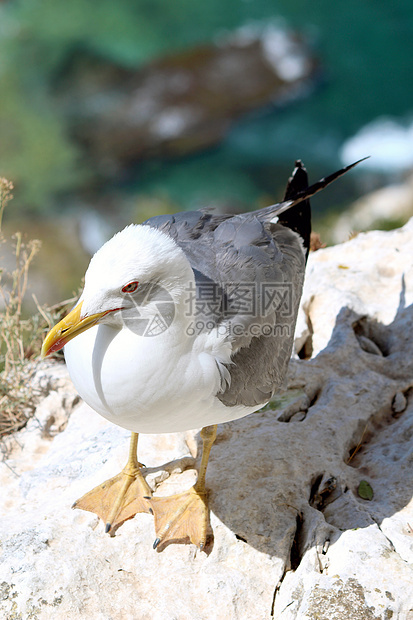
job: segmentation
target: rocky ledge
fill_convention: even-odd
[[[5,618],[142,620],[267,619],[293,619],[346,620],[413,618],[413,457],[412,444],[413,422],[413,219],[404,228],[389,232],[369,232],[341,245],[315,252],[310,259],[296,341],[301,358],[291,360],[287,391],[260,412],[220,427],[207,472],[214,539],[206,554],[189,545],[170,545],[160,553],[152,550],[153,524],[151,515],[140,514],[123,525],[112,538],[104,533],[104,525],[91,513],[69,509],[73,502],[90,488],[118,472],[125,462],[129,433],[106,422],[77,399],[63,365],[48,363],[40,366],[35,379],[45,395],[28,426],[3,442],[3,460],[0,464],[1,503],[0,546],[0,616]],[[147,479],[157,493],[168,494],[192,484],[199,455],[199,436],[195,433],[141,437],[139,457],[147,465]]]

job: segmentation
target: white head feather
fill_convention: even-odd
[[[85,276],[85,287],[81,298],[83,302],[82,315],[106,311],[125,306],[125,295],[122,291],[123,287],[133,281],[138,281],[140,285],[157,283],[168,291],[176,303],[193,276],[193,272],[184,253],[170,237],[164,233],[147,225],[130,225],[115,235],[98,250],[92,258]]]

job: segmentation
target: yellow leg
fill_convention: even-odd
[[[163,498],[152,498],[151,503],[155,519],[156,538],[153,546],[155,550],[160,543],[165,543],[171,540],[189,540],[201,549],[205,547],[209,523],[209,514],[205,481],[206,472],[211,449],[216,437],[217,425],[204,427],[201,432],[201,437],[203,441],[203,450],[200,468],[196,484],[186,492]]]
[[[137,456],[138,433],[132,433],[127,464],[119,474],[96,487],[74,503],[72,508],[77,508],[93,512],[99,516],[105,524],[105,529],[107,533],[115,530],[125,521],[131,518],[138,512],[151,512],[150,501],[151,491],[140,471],[142,466],[138,461]]]

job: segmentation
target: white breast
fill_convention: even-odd
[[[65,357],[69,372],[75,386],[82,398],[95,410],[109,420],[129,430],[141,433],[177,432],[232,420],[247,415],[260,407],[226,407],[215,397],[223,381],[214,352],[207,347],[199,347],[193,339],[173,336],[169,329],[163,334],[152,337],[138,336],[126,328],[120,329],[106,325],[100,325],[89,329],[72,340],[65,347]]]

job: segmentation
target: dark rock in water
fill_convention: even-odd
[[[247,112],[265,105],[282,103],[302,93],[314,77],[316,62],[309,57],[302,42],[294,35],[270,25],[261,33],[242,31],[220,44],[199,47],[156,60],[135,71],[93,61],[87,66],[83,63],[73,67],[59,87],[59,93],[72,120],[72,133],[88,150],[90,155],[102,163],[123,164],[155,156],[177,156],[190,153],[217,143],[222,139],[233,121]]]

